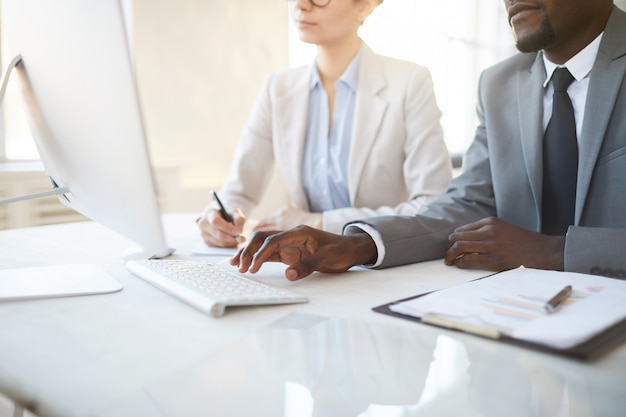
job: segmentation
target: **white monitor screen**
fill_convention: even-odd
[[[171,252],[165,241],[155,185],[148,153],[142,116],[134,75],[133,63],[120,0],[2,0],[2,11],[9,57],[21,55],[22,62],[13,72],[11,83],[18,79],[30,128],[47,174],[59,187],[67,187],[69,191],[58,198],[66,205],[136,242],[151,257],[163,257]]]

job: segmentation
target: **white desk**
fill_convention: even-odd
[[[125,286],[123,291],[114,294],[46,300],[0,303],[0,390],[40,416],[96,416],[100,417],[143,416],[360,416],[364,417],[429,416],[623,416],[626,409],[626,345],[622,345],[593,363],[585,363],[375,313],[371,307],[484,275],[482,271],[462,271],[437,261],[380,271],[356,270],[340,275],[316,275],[292,284],[282,277],[282,266],[265,267],[257,279],[292,289],[310,297],[309,304],[230,309],[223,318],[215,319],[202,314],[126,272],[119,254],[132,243],[96,224],[89,222],[0,232],[0,269],[88,262],[102,265]],[[192,216],[167,216],[166,229],[171,241],[188,247],[197,234]]]

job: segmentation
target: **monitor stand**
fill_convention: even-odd
[[[49,197],[56,196],[63,196],[69,192],[69,187],[59,187],[53,179],[49,177],[53,189],[46,191],[28,194],[8,198],[0,199],[0,205],[29,200]]]
[[[0,199],[0,205],[34,199],[56,196],[61,196],[70,192],[68,187],[61,187],[56,183],[52,177],[49,177],[52,186],[52,190],[2,199]],[[3,103],[10,77],[14,68],[19,67],[22,63],[22,58],[20,54],[17,54],[11,61],[7,67],[0,80],[0,104]]]
[[[122,260],[127,261],[133,260],[150,259],[161,259],[169,256],[176,251],[172,248],[167,249],[166,253],[154,253],[146,251],[140,246],[132,246],[123,251],[121,256]]]
[[[122,290],[121,284],[99,266],[87,264],[74,264],[68,265],[0,270],[0,301],[16,301],[20,300],[74,296],[113,293]],[[0,205],[27,200],[55,196],[62,196],[70,191],[67,187],[59,187],[54,180],[50,178],[53,190],[9,198],[1,199]],[[3,102],[9,78],[13,69],[21,64],[22,60],[21,55],[17,55],[9,64],[0,81],[0,103]]]

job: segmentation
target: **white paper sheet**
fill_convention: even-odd
[[[459,324],[461,329],[464,324],[498,330],[501,334],[559,349],[571,348],[593,337],[626,317],[626,281],[582,274],[520,268],[452,287],[390,306],[391,311],[420,318],[434,316]],[[573,286],[573,292],[554,313],[548,314],[543,309],[545,302],[567,285]]]

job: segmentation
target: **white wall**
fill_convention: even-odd
[[[208,200],[208,190],[219,186],[225,179],[235,145],[262,84],[270,72],[287,66],[287,7],[285,1],[265,0],[132,0],[133,34],[137,75],[145,120],[154,164],[157,168],[179,168],[180,192],[177,196],[180,201],[167,205],[176,210],[200,210]]]

